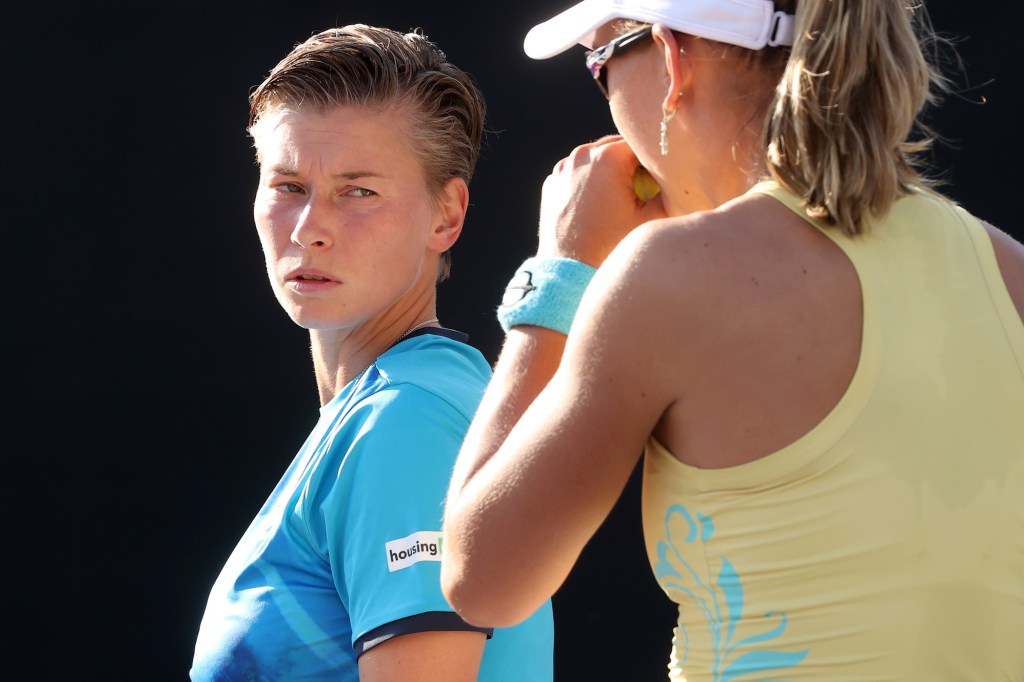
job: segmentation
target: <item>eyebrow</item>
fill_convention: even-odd
[[[356,171],[348,171],[336,174],[332,176],[334,179],[353,180],[368,177],[383,177],[380,173],[366,170],[360,170]],[[278,164],[270,167],[270,171],[275,174],[287,176],[294,176],[298,174],[294,166],[282,164]]]

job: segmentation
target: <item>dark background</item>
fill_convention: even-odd
[[[529,27],[570,3],[371,2],[181,2],[166,4],[101,2],[21,4],[6,8],[0,20],[5,198],[0,214],[7,271],[2,340],[5,366],[3,436],[6,470],[3,613],[8,626],[5,679],[184,680],[209,587],[232,548],[315,421],[317,404],[306,333],[290,323],[272,297],[250,215],[257,172],[245,130],[248,92],[291,47],[317,30],[359,21],[404,30],[419,27],[477,79],[489,102],[489,132],[472,191],[467,227],[454,250],[454,275],[440,290],[440,316],[445,325],[465,330],[490,361],[496,359],[502,335],[492,313],[510,273],[533,249],[539,188],[550,167],[576,144],[613,130],[604,102],[586,75],[579,50],[540,63],[525,58],[520,43]],[[1009,232],[1022,235],[1010,198],[1019,188],[1021,73],[1018,46],[1006,40],[1012,20],[1000,4],[944,1],[930,3],[932,19],[941,32],[958,36],[967,76],[955,75],[963,94],[949,98],[931,121],[951,141],[937,149],[934,162],[949,182],[947,193]],[[620,504],[556,599],[558,680],[661,680],[670,643],[671,613],[648,571],[639,534],[635,477]]]

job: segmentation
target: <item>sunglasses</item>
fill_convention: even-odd
[[[607,77],[603,70],[604,65],[614,56],[620,55],[638,44],[644,39],[650,36],[653,28],[649,26],[625,34],[618,37],[606,44],[586,52],[586,66],[603,95],[608,99],[609,95],[607,88]]]

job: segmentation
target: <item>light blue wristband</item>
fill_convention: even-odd
[[[564,334],[568,334],[583,294],[597,269],[580,261],[564,258],[548,258],[530,257],[520,266],[506,288],[502,302],[497,311],[499,323],[506,332],[516,325],[531,325],[544,327]]]

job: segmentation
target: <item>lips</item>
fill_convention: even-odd
[[[285,278],[285,285],[294,292],[305,294],[325,293],[340,285],[340,280],[323,271],[301,268],[289,272]]]
[[[307,268],[297,268],[287,273],[285,277],[286,281],[303,283],[304,282],[313,283],[336,282],[340,281],[329,273],[317,269]]]

